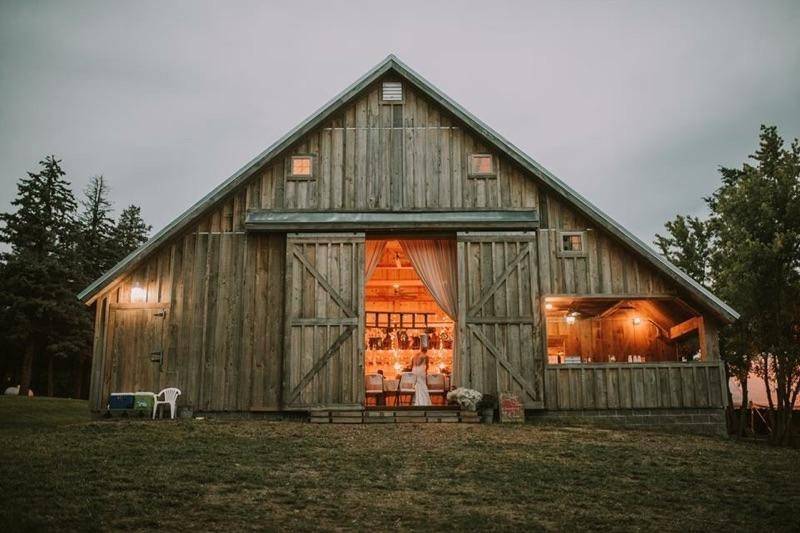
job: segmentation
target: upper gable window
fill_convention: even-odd
[[[584,255],[586,251],[585,234],[584,232],[561,232],[559,237],[560,241],[560,252],[564,255]]]
[[[401,82],[387,82],[382,83],[381,101],[385,103],[403,103],[403,86]]]
[[[470,156],[469,171],[470,176],[495,176],[495,164],[493,155],[489,154],[474,154]]]
[[[299,156],[292,156],[289,163],[289,177],[291,178],[308,179],[313,178],[313,156],[307,155],[301,155]]]

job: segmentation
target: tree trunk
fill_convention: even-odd
[[[737,432],[737,436],[742,437],[748,433],[748,423],[750,412],[748,381],[746,375],[744,379],[740,379],[740,383],[742,388],[742,397]]]
[[[19,394],[21,396],[27,396],[30,388],[34,359],[36,348],[32,342],[27,342],[20,371]]]
[[[73,370],[73,397],[76,399],[80,399],[82,394],[83,382],[85,360],[82,356],[78,356],[75,364]]]
[[[47,397],[54,397],[54,359],[55,359],[53,354],[48,354],[47,379]]]

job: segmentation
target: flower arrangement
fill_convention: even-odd
[[[459,387],[448,392],[447,397],[447,401],[456,403],[461,407],[473,411],[477,409],[478,404],[481,400],[483,395],[479,392],[475,390],[463,387]]]

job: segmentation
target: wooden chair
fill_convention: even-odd
[[[438,373],[436,374],[428,374],[426,380],[427,385],[430,396],[433,397],[434,395],[441,396],[442,400],[442,405],[446,404],[446,395],[447,393],[445,375]]]
[[[376,406],[384,404],[384,376],[380,374],[375,373],[365,375],[365,404],[368,404],[370,398],[374,398]]]
[[[409,405],[413,405],[413,398],[416,391],[415,387],[416,381],[416,376],[411,372],[403,372],[400,376],[396,396],[397,398],[396,405],[402,405],[402,396],[409,396]]]

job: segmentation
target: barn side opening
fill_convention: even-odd
[[[450,386],[453,362],[455,302],[451,301],[447,276],[451,267],[448,263],[449,249],[456,242],[447,240],[367,239],[365,258],[366,265],[365,290],[365,401],[367,406],[388,406],[409,405],[413,403],[413,394],[407,393],[409,376],[402,377],[413,370],[411,360],[415,354],[426,348],[429,361],[426,380],[433,406],[446,404],[444,395]],[[450,314],[443,309],[443,305],[452,307]]]
[[[545,301],[545,311],[547,327],[547,352],[549,365],[603,363],[645,363],[688,362],[706,359],[700,338],[703,330],[703,320],[700,314],[678,298],[630,299],[595,297],[584,298],[562,297],[548,297]]]

